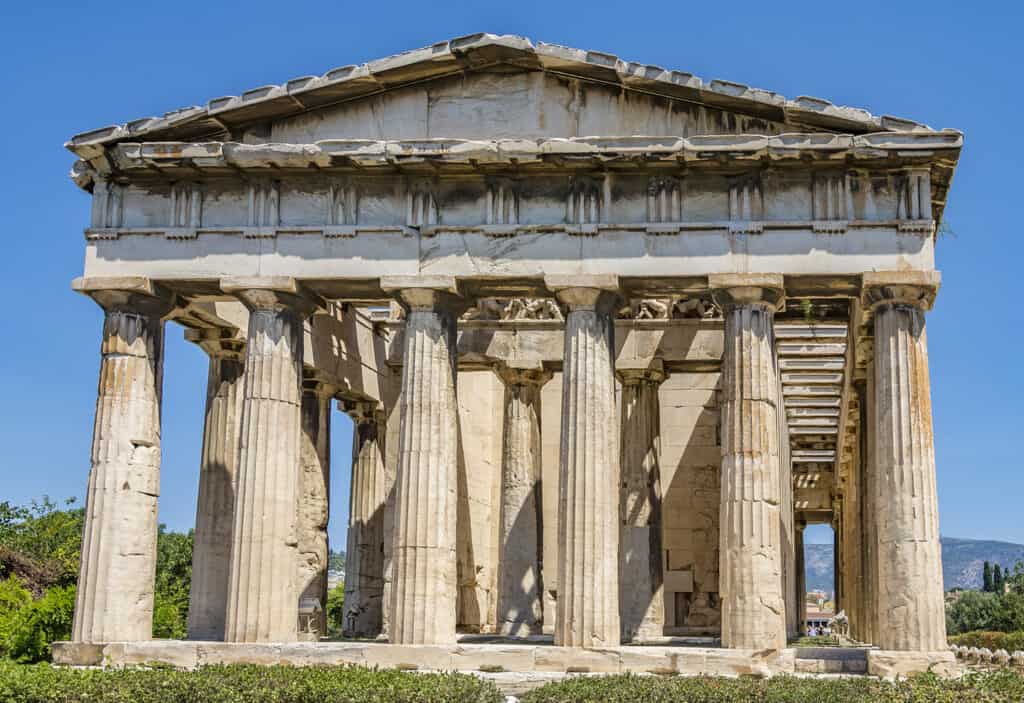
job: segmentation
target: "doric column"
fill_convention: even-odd
[[[237,487],[225,640],[232,642],[288,642],[297,638],[297,502],[300,453],[303,339],[303,321],[316,307],[293,279],[281,278],[223,279],[221,289],[239,298],[249,310],[239,448]]]
[[[842,535],[841,519],[839,508],[841,502],[837,500],[833,502],[833,508],[831,525],[833,536],[833,603],[836,614],[844,608],[843,582],[846,576],[842,556]]]
[[[330,434],[331,400],[335,390],[315,374],[307,373],[304,379],[301,410],[300,465],[298,484],[297,528],[298,550],[298,621],[299,633],[302,638],[315,641],[327,634],[326,610],[328,591],[327,577],[329,554],[328,532],[330,481]]]
[[[725,647],[747,649],[782,649],[786,643],[785,608],[782,587],[780,440],[777,413],[781,411],[773,326],[774,315],[785,300],[781,275],[729,274],[708,277],[714,298],[725,314],[725,340],[721,415],[722,445],[720,532],[720,589],[722,608],[722,642]]]
[[[240,424],[243,381],[243,353],[244,341],[235,336],[234,331],[188,329],[185,338],[200,345],[209,354],[209,365],[194,541],[188,622],[188,638],[194,640],[219,641],[224,639],[228,592],[237,469],[238,431]]]
[[[797,630],[800,635],[806,633],[806,577],[804,531],[807,523],[801,520],[795,523],[795,535],[796,565],[795,582],[797,611]]]
[[[867,644],[875,642],[877,630],[878,613],[876,597],[877,589],[877,532],[875,528],[875,513],[872,495],[874,483],[874,439],[875,435],[873,409],[874,404],[873,395],[873,363],[869,361],[866,380],[854,383],[854,389],[858,396],[860,413],[859,461],[860,465],[859,487],[860,493],[860,536],[862,547],[861,561],[862,565],[862,601],[864,606],[856,637]]]
[[[620,440],[621,444],[619,509],[620,519],[620,566],[619,585],[621,632],[624,641],[639,641],[660,637],[664,634],[664,617],[660,464],[660,408],[658,389],[665,377],[661,361],[656,360],[641,368],[619,367],[618,373],[621,383]]]
[[[343,630],[345,637],[374,637],[382,632],[382,604],[384,581],[384,546],[385,470],[381,448],[381,427],[383,416],[376,403],[369,401],[355,402],[343,401],[343,406],[354,421],[353,433],[349,520],[346,557],[345,604]]]
[[[615,400],[613,312],[618,304],[618,282],[615,276],[548,276],[545,282],[567,309],[564,342],[561,442],[559,476],[558,543],[559,577],[554,643],[564,646],[581,647],[617,646],[620,642],[618,570],[618,516],[618,433]]]
[[[542,508],[540,491],[541,451],[540,410],[541,387],[552,377],[540,364],[523,366],[510,362],[499,367],[497,371],[505,383],[498,574],[497,627],[499,634],[521,637],[542,633],[543,613],[541,570],[541,518]]]
[[[404,331],[404,350],[402,374],[400,443],[396,490],[388,639],[395,644],[442,644],[455,642],[456,614],[456,542],[458,423],[456,392],[456,321],[462,306],[454,278],[396,277],[382,280],[382,288],[395,294],[407,309]]]
[[[163,318],[172,310],[172,297],[147,279],[75,279],[73,289],[91,296],[105,311],[100,370],[80,567],[72,639],[79,642],[135,641],[151,639],[155,572],[160,460],[160,415],[163,349]]]
[[[935,652],[947,649],[946,636],[929,376],[924,312],[931,307],[939,282],[938,273],[882,272],[864,275],[865,296],[874,313],[874,411],[876,426],[874,500],[877,536],[877,605],[880,620],[876,643],[884,650]]]

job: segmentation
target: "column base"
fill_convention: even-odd
[[[962,668],[951,651],[921,652],[882,650],[867,650],[868,674],[886,679],[904,677],[918,673],[931,672],[945,678],[955,677],[962,673]]]

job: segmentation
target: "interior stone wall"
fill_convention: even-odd
[[[457,625],[461,632],[493,632],[496,624],[500,489],[504,385],[492,370],[475,371],[460,371],[458,378],[459,421],[457,567],[458,578]]]
[[[665,613],[666,633],[690,634],[717,633],[721,629],[718,589],[720,470],[721,459],[718,400],[720,373],[677,373],[670,375],[660,388],[661,414],[661,470],[663,537],[665,576]]]

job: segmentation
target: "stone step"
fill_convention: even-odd
[[[796,673],[821,674],[866,674],[868,669],[867,660],[867,650],[861,648],[839,647],[812,647],[808,648],[796,648],[795,653],[795,669]]]

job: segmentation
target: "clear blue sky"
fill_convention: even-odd
[[[966,144],[945,215],[955,235],[940,239],[937,255],[945,283],[928,322],[943,535],[1024,541],[1024,466],[1021,461],[1024,333],[1020,290],[1024,260],[1019,120],[1024,108],[1020,2],[861,2],[851,5],[793,0],[784,3],[592,2],[267,2],[106,3],[78,2],[10,2],[0,14],[0,66],[4,108],[0,114],[3,165],[0,279],[6,313],[0,362],[0,500],[26,501],[39,495],[82,497],[87,479],[102,315],[95,303],[69,292],[69,281],[81,272],[89,199],[66,178],[74,157],[61,146],[72,133],[133,119],[274,83],[480,31],[526,35],[534,39],[615,53],[624,58],[762,87],[790,97],[809,95],[965,131]],[[183,530],[193,522],[207,361],[199,349],[183,342],[180,327],[168,325],[165,381],[161,521]],[[332,542],[342,546],[346,517],[350,424],[335,412]]]

